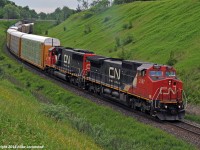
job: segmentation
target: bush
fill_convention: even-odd
[[[0,61],[4,60],[6,58],[4,56],[0,56]]]
[[[9,68],[12,68],[12,65],[11,64],[7,64],[8,69]]]
[[[58,105],[44,105],[43,108],[42,113],[43,113],[48,117],[50,117],[58,121],[63,120],[64,120],[69,111],[68,112],[68,108],[66,106]]]
[[[133,42],[133,35],[129,35],[124,39],[123,40],[123,46],[124,46],[132,42]]]
[[[2,79],[4,75],[4,72],[2,68],[0,68],[0,79]]]
[[[109,21],[111,18],[112,17],[105,17],[103,23],[104,21],[104,23]]]
[[[177,62],[176,58],[175,60],[174,52],[172,51],[171,50],[169,60],[167,61],[167,65],[172,66],[174,66]]]
[[[126,29],[130,29],[134,26],[132,26],[132,22],[130,20],[129,23],[125,24],[124,23],[122,27],[125,31]]]
[[[84,34],[90,34],[88,33],[92,32],[90,25],[86,25],[85,27]]]
[[[85,19],[87,19],[93,16],[93,13],[91,12],[86,12],[83,17]]]
[[[116,46],[116,47],[120,47],[121,45],[121,41],[119,37],[117,37],[115,38]]]
[[[31,87],[31,84],[28,80],[26,83],[26,87],[28,88]]]

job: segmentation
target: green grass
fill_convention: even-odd
[[[93,140],[87,136],[75,130],[69,123],[58,121],[53,120],[50,118],[46,117],[40,113],[42,105],[32,96],[30,92],[22,88],[12,84],[6,80],[1,80],[0,89],[0,140],[0,145],[13,145],[36,146],[44,146],[45,149],[99,149],[98,145],[95,145]]]
[[[185,119],[187,119],[195,122],[199,124],[200,124],[200,116],[193,114],[186,114]]]
[[[56,21],[41,21],[37,20],[36,22],[35,20],[34,29],[34,34],[40,35],[38,34],[42,35],[45,35],[45,32],[48,31],[48,30],[56,25]],[[48,36],[47,34],[46,36]]]
[[[168,62],[171,52],[174,52],[174,59],[178,60],[175,66],[179,77],[183,80],[185,89],[189,98],[189,102],[200,104],[200,49],[199,51],[200,43],[199,44],[200,24],[200,4],[198,0],[189,1],[185,0],[166,0],[164,1],[155,1],[137,2],[114,6],[104,12],[96,14],[88,18],[84,17],[85,12],[73,15],[63,23],[49,31],[49,35],[60,39],[62,44],[62,45],[72,47],[89,49],[98,54],[115,57],[122,57],[126,59],[132,59],[164,64]],[[132,42],[125,44],[123,44],[129,35],[133,37]],[[122,46],[116,46],[116,38],[119,39]],[[132,21],[132,28],[123,28]],[[83,32],[88,29],[89,26],[92,31],[86,34]],[[67,31],[63,31],[63,27],[67,27]]]

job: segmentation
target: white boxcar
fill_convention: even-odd
[[[20,57],[21,49],[21,37],[27,33],[17,32],[13,32],[11,33],[10,42],[10,50],[11,52],[19,57]]]
[[[10,27],[7,31],[7,47],[10,48],[10,42],[11,34],[12,32],[16,32],[18,31],[14,29],[10,29]]]
[[[21,59],[22,59],[42,69],[46,68],[45,67],[45,63],[48,56],[48,51],[51,47],[56,46],[60,46],[60,42],[58,39],[54,38],[47,37],[35,35],[27,34],[26,34],[22,36],[21,45]]]
[[[27,33],[31,32],[30,31],[30,26],[32,25],[28,24],[23,24],[22,26],[22,30],[21,28],[22,32]]]

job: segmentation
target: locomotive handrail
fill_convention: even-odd
[[[155,108],[157,108],[156,105],[156,100],[160,94],[161,89],[159,88],[158,88],[155,93],[153,97],[152,96],[152,101],[153,99],[155,104]],[[160,90],[156,99],[154,100],[154,98],[156,94],[158,91],[159,90]]]
[[[183,97],[184,95],[186,100],[185,105],[185,109],[187,106],[188,99],[187,98],[184,90],[181,91],[183,91],[182,98],[184,101],[184,97]]]

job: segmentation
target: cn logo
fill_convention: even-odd
[[[71,57],[67,55],[64,55],[64,63],[66,64],[70,64]]]
[[[109,67],[109,77],[111,78],[120,80],[120,74],[121,70],[119,69],[117,69],[113,67]]]

